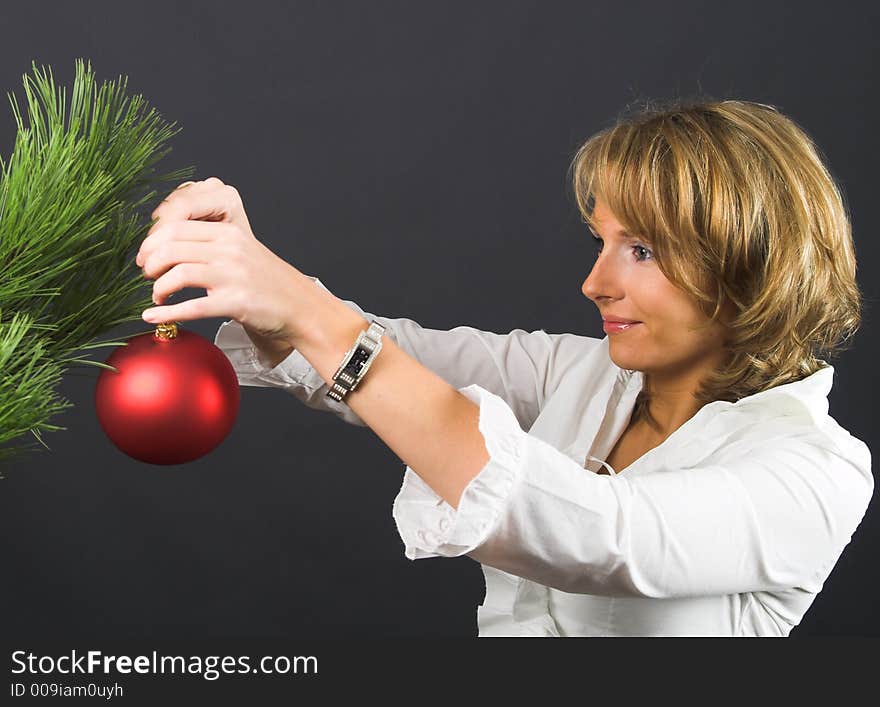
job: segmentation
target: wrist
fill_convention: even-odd
[[[288,343],[304,356],[328,385],[332,384],[332,379],[347,352],[353,345],[360,333],[369,327],[370,322],[312,279],[308,277],[306,281],[300,283],[301,290],[297,298],[299,314],[296,334]]]

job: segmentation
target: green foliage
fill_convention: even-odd
[[[172,149],[164,144],[180,131],[147,106],[141,95],[126,96],[127,77],[97,85],[91,66],[78,59],[69,110],[65,88],[56,86],[51,71],[32,64],[33,76],[23,75],[29,125],[24,124],[15,94],[8,94],[17,124],[15,147],[7,165],[0,157],[0,418],[0,446],[15,440],[15,446],[0,447],[0,463],[37,447],[24,445],[18,438],[30,432],[46,449],[40,431],[66,429],[49,423],[50,418],[73,405],[56,391],[69,363],[113,368],[75,353],[94,348],[126,345],[125,341],[93,341],[102,332],[127,321],[141,321],[140,313],[151,304],[151,283],[144,280],[133,258],[151,223],[148,204],[158,196],[155,187],[192,178],[193,166],[156,176],[155,165]]]

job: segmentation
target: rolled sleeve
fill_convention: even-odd
[[[457,389],[480,408],[478,425],[490,457],[487,463],[465,488],[456,509],[443,499],[407,465],[402,486],[394,502],[392,513],[405,546],[405,556],[412,560],[438,556],[451,557],[467,554],[484,542],[498,521],[521,471],[523,441],[527,436],[504,400],[476,384]]]
[[[274,387],[287,388],[292,386],[303,387],[309,392],[313,392],[325,385],[323,379],[299,351],[295,350],[275,366],[271,366],[251,340],[243,326],[237,320],[230,320],[221,324],[215,336],[214,344],[223,351],[231,363],[241,385],[256,387]],[[316,277],[310,278],[322,288],[327,290],[326,286]]]
[[[259,350],[253,343],[243,326],[236,319],[222,323],[213,341],[231,363],[240,385],[254,387],[270,387],[284,390],[311,409],[332,413],[349,424],[365,427],[365,423],[346,403],[327,396],[329,387],[307,359],[297,350],[292,351],[285,359],[273,367],[262,356]],[[369,317],[356,303],[342,300],[354,311]],[[396,342],[394,330],[388,330],[385,334]],[[318,278],[313,279],[322,289],[328,289]]]
[[[274,387],[303,386],[313,390],[323,384],[323,380],[301,353],[295,350],[286,358],[273,367],[262,356],[247,334],[242,325],[234,319],[221,324],[215,337],[215,345],[223,351],[232,365],[240,384],[244,386],[263,387]]]

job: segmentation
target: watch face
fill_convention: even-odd
[[[346,366],[345,370],[356,377],[361,368],[370,356],[370,352],[364,348],[359,346]]]
[[[351,362],[357,362],[359,369],[367,361],[371,353],[366,349],[362,347],[358,347],[353,356]]]

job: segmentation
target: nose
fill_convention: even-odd
[[[588,275],[581,286],[582,293],[589,299],[596,302],[604,297],[616,299],[622,296],[621,278],[619,273],[615,271],[615,266],[604,253],[599,253]]]

